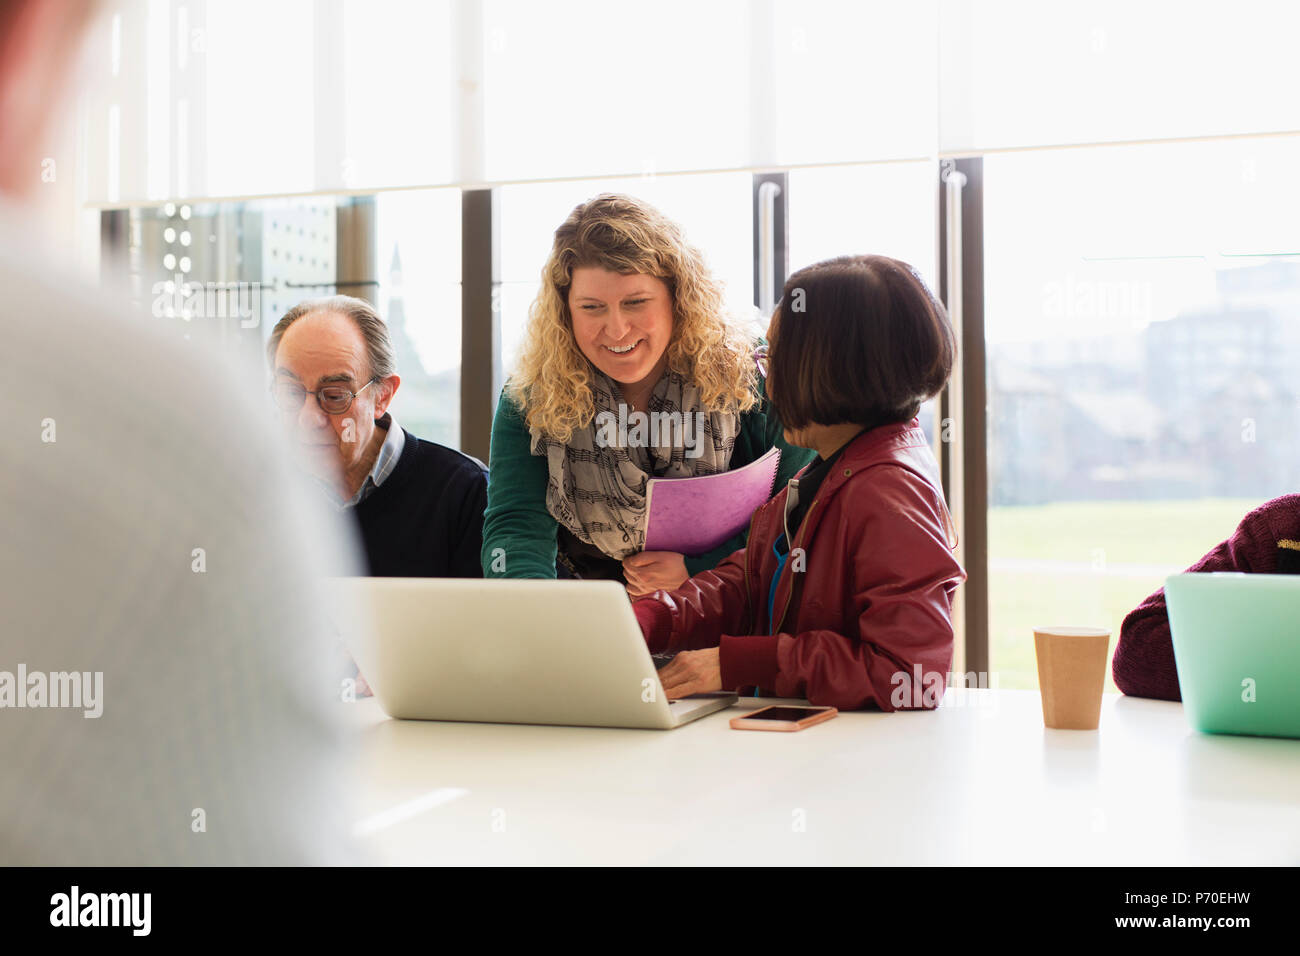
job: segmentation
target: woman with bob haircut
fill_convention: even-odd
[[[875,707],[885,711],[936,707],[943,693],[953,655],[952,596],[966,575],[952,554],[956,543],[933,454],[916,418],[921,403],[942,389],[954,363],[955,343],[946,312],[909,265],[883,256],[852,256],[817,263],[790,276],[770,325],[765,370],[768,394],[791,443],[816,450],[818,457],[752,517],[746,547],[674,590],[662,590],[632,605],[652,653],[677,655],[658,673],[669,698],[725,689],[796,698],[848,710]]]
[[[494,419],[481,561],[485,577],[546,578],[559,575],[621,580],[633,597],[682,584],[690,574],[711,568],[746,542],[743,532],[707,554],[643,551],[647,478],[710,475],[749,464],[777,444],[782,450],[777,482],[784,484],[813,454],[784,444],[782,424],[772,412],[756,372],[755,339],[724,313],[722,288],[675,224],[641,200],[624,195],[602,194],[576,207],[555,233],[552,250],[543,269],[540,293],[532,306],[518,367],[503,390]],[[637,429],[637,421],[670,425]]]

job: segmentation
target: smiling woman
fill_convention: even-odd
[[[671,295],[666,283],[657,277],[636,273],[624,275],[596,266],[574,268],[568,297],[575,341],[585,357],[606,376],[620,382],[623,399],[632,411],[644,410],[647,399],[668,366],[668,345],[673,328]]]
[[[675,224],[644,202],[626,195],[604,194],[575,208],[556,233],[539,294],[532,307],[519,365],[502,395],[494,421],[482,564],[486,577],[576,576],[622,580],[633,596],[680,585],[690,575],[712,567],[746,542],[744,532],[702,556],[643,551],[646,480],[716,474],[748,464],[776,445],[783,449],[777,484],[782,484],[813,457],[813,452],[784,444],[781,422],[770,409],[752,357],[756,340],[725,313],[721,286]],[[610,429],[603,422],[667,416],[699,424],[699,429]]]

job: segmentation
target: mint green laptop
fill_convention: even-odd
[[[1300,576],[1233,573],[1174,574],[1166,582],[1165,593],[1183,705],[1191,725],[1202,732],[1300,738]]]

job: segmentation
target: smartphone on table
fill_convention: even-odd
[[[771,705],[731,719],[730,723],[731,729],[794,732],[835,717],[839,711],[834,707],[783,705]]]

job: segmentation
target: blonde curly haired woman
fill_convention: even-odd
[[[680,585],[691,575],[711,568],[746,543],[744,531],[706,555],[643,551],[646,480],[650,477],[685,477],[729,471],[755,460],[775,445],[782,449],[777,489],[815,456],[813,451],[786,445],[781,424],[767,402],[754,357],[757,340],[724,314],[721,287],[676,224],[642,201],[625,195],[603,194],[575,208],[558,230],[543,272],[541,292],[533,304],[518,366],[502,393],[493,424],[482,558],[485,577],[546,578],[558,575],[622,580],[633,597]],[[681,413],[682,429],[649,429],[646,441],[608,442],[605,424],[658,413]]]

